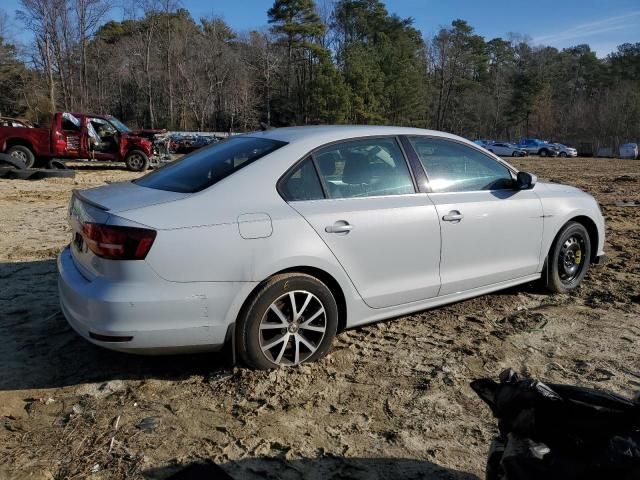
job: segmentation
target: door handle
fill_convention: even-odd
[[[330,233],[346,234],[352,230],[353,226],[346,221],[340,220],[342,221],[337,221],[332,225],[325,227],[325,232]]]
[[[461,221],[464,217],[464,215],[460,212],[456,210],[452,210],[441,218],[445,221],[452,222],[457,222]]]

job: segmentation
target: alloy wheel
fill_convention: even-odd
[[[261,351],[268,361],[280,366],[296,365],[303,362],[309,358],[317,351],[321,344],[327,329],[327,318],[325,308],[321,301],[313,294],[303,289],[284,293],[271,304],[262,317],[259,327],[259,339]]]

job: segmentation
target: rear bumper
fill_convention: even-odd
[[[145,354],[203,351],[220,349],[224,345],[231,322],[227,320],[229,309],[244,286],[244,282],[203,282],[185,283],[167,282],[158,277],[147,281],[127,282],[110,282],[101,277],[89,282],[80,272],[73,261],[69,248],[65,248],[58,258],[58,285],[61,309],[71,327],[80,335],[92,343],[114,350]]]

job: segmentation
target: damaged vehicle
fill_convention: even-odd
[[[4,117],[0,116],[0,127],[10,127],[29,128],[33,128],[33,125],[29,122],[25,120],[11,117]]]
[[[76,160],[87,159],[97,161],[124,162],[129,170],[139,172],[145,170],[158,159],[154,149],[154,142],[147,137],[154,135],[160,131],[133,131],[114,117],[64,112],[58,112],[53,115],[48,128],[26,128],[18,126],[0,126],[0,152],[8,154],[22,161],[27,169],[37,164],[45,164],[55,159]]]
[[[288,127],[236,136],[199,150],[131,182],[120,183],[74,192],[68,212],[73,241],[58,257],[60,306],[67,320],[80,335],[98,345],[126,352],[155,353],[219,349],[230,343],[245,364],[262,370],[318,360],[327,353],[338,330],[413,313],[540,279],[551,292],[567,292],[579,287],[591,264],[603,258],[604,220],[595,198],[574,187],[537,181],[535,175],[518,170],[474,143],[450,134],[413,128],[361,126]]]

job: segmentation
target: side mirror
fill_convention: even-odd
[[[527,172],[521,171],[517,175],[516,183],[519,190],[523,190],[532,189],[535,185],[537,181],[536,175]]]

